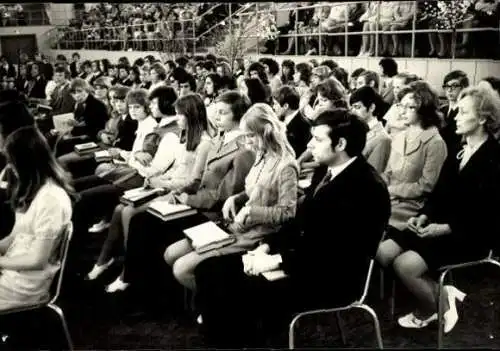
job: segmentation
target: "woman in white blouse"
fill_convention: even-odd
[[[71,222],[72,208],[70,196],[72,189],[69,183],[69,177],[57,163],[45,139],[35,126],[27,126],[19,129],[8,136],[2,146],[13,178],[8,184],[10,203],[15,213],[15,223],[10,235],[0,241],[0,311],[40,302],[47,298],[52,281],[60,266],[57,255],[57,247],[61,241],[64,228]]]

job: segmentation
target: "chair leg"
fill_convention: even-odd
[[[444,327],[444,305],[443,296],[444,282],[448,271],[446,270],[441,273],[439,281],[438,292],[438,343],[437,348],[440,349],[443,347]]]
[[[295,326],[297,323],[300,317],[300,315],[297,315],[297,316],[293,318],[289,326],[289,349],[294,349],[295,347]]]
[[[60,307],[50,303],[46,306],[51,309],[58,315],[63,327],[63,329],[65,336],[68,348],[70,351],[74,349],[73,344],[71,337],[64,314],[61,308]]]
[[[385,291],[384,286],[385,288],[384,281],[385,283],[384,274],[384,269],[382,268],[380,268],[379,273],[380,271],[379,280],[380,298],[380,300],[383,300],[385,295]]]
[[[335,317],[336,315],[336,321],[337,325],[341,338],[341,339],[343,346],[346,346],[347,344],[345,333],[343,325],[343,322],[340,315],[340,312],[336,312]]]
[[[383,350],[383,342],[381,330],[379,321],[378,317],[376,313],[370,306],[363,304],[362,305],[352,306],[354,307],[362,309],[368,312],[371,316],[373,321],[375,334],[378,348]]]
[[[396,287],[396,279],[393,279],[392,282],[391,292],[390,301],[390,316],[392,320],[394,319],[395,315],[395,305]]]

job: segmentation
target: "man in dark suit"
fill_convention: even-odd
[[[73,128],[71,132],[68,136],[62,137],[57,146],[56,155],[59,156],[67,153],[73,151],[74,145],[87,141],[91,141],[98,142],[97,135],[100,130],[104,129],[108,116],[107,109],[105,105],[90,94],[90,86],[85,80],[78,78],[74,78],[70,84],[70,91],[73,98],[75,100]],[[53,138],[58,138],[58,132],[52,129],[51,134]]]
[[[440,129],[440,133],[447,146],[448,153],[451,157],[455,157],[458,152],[462,147],[462,138],[456,132],[456,125],[455,118],[458,112],[457,104],[458,96],[463,89],[469,86],[469,80],[465,72],[458,70],[449,72],[444,78],[443,83],[443,89],[446,95],[447,103],[440,108],[440,111],[444,117],[443,125]]]
[[[71,78],[75,78],[76,77],[81,73],[80,66],[80,56],[78,53],[74,53],[72,56],[72,60],[73,60],[70,64],[70,68]]]
[[[294,150],[297,158],[307,149],[307,144],[311,138],[309,123],[299,110],[300,97],[296,89],[287,85],[280,88],[276,98],[277,104],[275,104],[274,109],[280,120],[284,122],[286,126],[287,139]]]
[[[298,209],[296,218],[285,226],[265,243],[244,256],[217,257],[201,263],[196,272],[199,302],[208,338],[218,346],[239,347],[256,336],[256,320],[270,311],[280,313],[282,318],[287,316],[287,312],[318,308],[325,308],[350,303],[361,296],[362,285],[365,280],[369,261],[375,254],[390,215],[390,201],[387,187],[376,171],[366,161],[362,155],[368,129],[366,124],[345,109],[323,111],[314,122],[312,130],[312,140],[308,145],[316,161],[322,165],[316,172],[324,171],[322,181],[312,184],[312,188]],[[282,269],[289,276],[277,281],[269,281],[261,274]]]
[[[75,105],[75,101],[71,95],[70,90],[70,83],[68,79],[69,73],[64,67],[58,66],[55,69],[53,78],[56,86],[50,98],[50,104],[53,110],[54,115],[69,113],[73,111]]]

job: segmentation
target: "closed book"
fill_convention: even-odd
[[[193,215],[197,213],[196,209],[194,209],[189,206],[181,204],[172,204],[167,201],[169,200],[158,199],[153,201],[152,201],[148,207],[147,212],[151,213],[164,221],[168,221],[189,216]]]
[[[230,245],[236,241],[236,236],[227,233],[213,222],[209,221],[193,227],[184,230],[184,234],[188,237],[195,251],[200,254],[211,250],[221,248]]]
[[[100,151],[94,152],[94,157],[97,163],[98,162],[108,162],[112,161],[112,157],[109,151],[105,150]]]
[[[269,281],[274,281],[283,279],[289,276],[282,270],[272,270],[274,271],[269,271],[261,273],[261,275]]]
[[[61,114],[52,116],[54,127],[59,133],[64,134],[68,133],[69,132],[73,129],[73,124],[75,121],[74,113],[68,113],[64,114]],[[69,122],[72,121],[72,123]]]
[[[164,193],[164,189],[160,188],[152,189],[147,189],[143,187],[133,189],[125,192],[121,198],[120,197],[120,202],[123,204],[135,207],[138,207],[146,203],[160,195]]]
[[[99,149],[99,145],[94,142],[89,142],[87,143],[79,144],[75,145],[74,150],[79,154],[84,154]]]

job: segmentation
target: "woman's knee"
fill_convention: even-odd
[[[376,255],[376,259],[378,263],[384,267],[388,267],[403,251],[399,245],[392,240],[389,239],[382,242],[379,246]]]
[[[191,252],[192,250],[187,240],[184,239],[168,246],[164,254],[164,259],[168,265],[173,266],[177,260]]]
[[[422,259],[418,253],[412,251],[408,251],[401,255],[400,255],[394,260],[393,265],[394,270],[400,278],[414,278],[422,276],[426,272],[427,268],[425,261]]]
[[[181,257],[176,260],[173,264],[172,269],[174,277],[179,281],[184,281],[188,278],[194,276],[195,269],[200,262],[198,259],[189,254]]]

